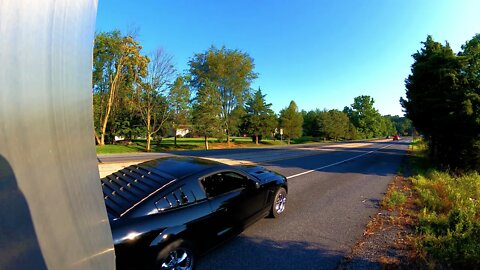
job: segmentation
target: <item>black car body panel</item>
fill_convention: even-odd
[[[252,223],[269,214],[277,190],[281,187],[287,189],[286,177],[257,166],[239,166],[235,167],[209,160],[191,157],[167,157],[131,166],[101,179],[105,202],[112,230],[118,269],[148,269],[152,267],[160,251],[169,244],[178,239],[185,240],[192,244],[196,253],[201,254],[222,242],[236,235]]]

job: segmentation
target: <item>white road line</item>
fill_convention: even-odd
[[[337,162],[332,164],[326,165],[322,167],[317,168],[307,171],[293,175],[286,177],[288,179],[294,178],[300,176],[307,174],[324,169],[330,167],[344,163],[361,157],[372,153],[377,151],[391,146],[393,144],[389,144],[389,145],[371,151],[354,157]]]

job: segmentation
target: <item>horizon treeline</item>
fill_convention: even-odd
[[[189,136],[201,137],[205,138],[205,148],[208,149],[208,138],[213,136],[230,144],[232,136],[251,136],[254,143],[260,143],[263,138],[273,138],[281,136],[289,143],[293,139],[306,136],[321,140],[343,140],[375,138],[397,134],[412,134],[411,122],[406,118],[397,116],[382,116],[374,106],[374,99],[369,96],[355,97],[352,104],[341,111],[334,109],[312,110],[308,112],[300,109],[293,100],[277,114],[271,110],[272,104],[267,102],[267,98],[260,88],[253,90],[250,85],[258,76],[254,69],[254,60],[247,52],[212,46],[203,52],[193,54],[188,63],[189,69],[183,74],[177,71],[173,63],[173,57],[160,48],[146,55],[142,54],[142,46],[133,35],[125,35],[117,30],[107,32],[100,32],[95,35],[92,76],[93,90],[93,105],[95,132],[95,140],[98,145],[115,142],[115,137],[133,139],[141,137],[147,140],[146,151],[151,151],[151,139],[175,135],[178,129],[189,129]]]

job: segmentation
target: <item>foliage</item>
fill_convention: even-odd
[[[243,51],[212,47],[203,53],[195,54],[189,61],[189,75],[174,77],[175,71],[172,62],[172,57],[159,48],[149,57],[141,55],[141,45],[131,35],[122,35],[119,30],[97,34],[95,38],[93,72],[93,93],[95,136],[98,145],[103,145],[107,142],[113,143],[116,135],[130,140],[141,136],[147,138],[146,151],[151,149],[152,139],[161,138],[169,128],[176,128],[193,123],[193,130],[204,137],[214,136],[221,142],[225,137],[230,144],[230,136],[241,131],[252,135],[258,143],[262,138],[271,135],[279,122],[289,143],[293,139],[302,135],[311,136],[317,142],[321,136],[325,139],[355,139],[390,134],[393,126],[391,119],[382,118],[373,107],[373,99],[367,96],[356,97],[354,104],[344,112],[336,110],[313,111],[298,113],[298,109],[293,101],[281,112],[282,118],[278,119],[260,90],[250,94],[250,85],[257,75],[254,71],[253,59]],[[359,115],[369,115],[371,111],[376,118],[375,122],[369,122],[367,118]],[[374,127],[376,131],[370,132],[367,127]],[[190,100],[191,91],[195,94],[195,98]],[[475,55],[475,50],[471,49],[468,54]],[[471,107],[474,112],[476,104],[472,103]],[[350,119],[357,119],[357,124]],[[194,113],[192,106],[196,106]]]
[[[145,128],[143,124],[142,120],[139,115],[135,113],[135,111],[131,109],[127,109],[127,107],[123,106],[118,109],[118,113],[115,113],[110,125],[111,129],[110,130],[113,135],[125,138],[130,140],[136,138],[145,134]]]
[[[416,176],[412,177],[412,181],[419,196],[417,203],[423,209],[419,215],[418,231],[420,235],[419,245],[426,253],[438,263],[445,265],[449,268],[468,269],[480,266],[480,174],[473,172],[458,176],[453,176],[447,172],[423,168]],[[417,162],[426,157],[417,156],[422,152],[423,146],[416,147]]]
[[[124,109],[131,110],[129,104],[133,94],[133,83],[137,78],[146,77],[148,58],[140,55],[141,45],[131,36],[124,36],[118,31],[102,33],[96,34],[93,53],[93,72],[92,76],[94,109],[95,136],[98,144],[105,145],[105,137],[108,131],[106,127],[111,127],[111,115],[115,116],[115,113]],[[115,135],[110,130],[111,136]]]
[[[396,115],[394,116],[388,115],[384,116],[387,118],[393,123],[394,127],[394,132],[389,134],[399,134],[404,136],[408,135],[412,135],[413,126],[411,120],[406,117],[401,117]]]
[[[221,106],[220,94],[217,90],[216,85],[208,80],[197,90],[195,100],[193,104],[192,120],[195,133],[202,135],[205,139],[205,149],[208,149],[208,137],[217,136],[222,132],[221,111],[222,113]]]
[[[406,195],[402,192],[396,190],[392,192],[391,192],[387,198],[386,197],[386,202],[387,206],[392,207],[399,206],[405,203],[407,198]]]
[[[171,85],[168,97],[168,101],[170,105],[172,117],[171,116],[172,126],[175,131],[174,137],[176,135],[176,131],[180,126],[184,126],[189,123],[190,111],[190,90],[187,84],[186,85],[187,78],[182,76],[178,76],[175,80],[173,84]],[[176,139],[174,143],[176,146]]]
[[[324,111],[319,114],[319,133],[325,138],[337,140],[341,138],[345,138],[348,137],[349,131],[350,121],[346,113],[342,112],[338,110],[331,110],[327,111]]]
[[[227,142],[230,143],[230,134],[236,131],[239,121],[240,114],[237,112],[242,108],[251,83],[258,75],[253,71],[254,67],[253,59],[248,54],[238,50],[231,50],[224,47],[218,49],[212,46],[210,49],[203,53],[196,54],[189,62],[190,67],[191,85],[196,91],[200,91],[200,89],[204,89],[208,83],[208,88],[218,92],[218,96],[221,106],[220,116],[222,125],[227,134]]]
[[[385,124],[384,120],[380,114],[374,107],[374,99],[369,96],[363,95],[354,98],[354,103],[349,107],[345,107],[344,111],[348,116],[350,120],[356,128],[356,130],[361,137],[366,138],[373,138],[388,135],[389,130],[389,126]]]
[[[280,112],[280,116],[279,123],[280,121],[280,126],[283,130],[284,136],[288,137],[288,144],[290,144],[291,139],[299,137],[302,135],[302,130],[303,120],[302,113],[298,111],[296,103],[292,100],[287,108],[282,109]]]
[[[303,136],[323,137],[323,140],[332,139],[336,140],[341,139],[357,139],[359,138],[357,130],[350,120],[347,113],[336,110],[331,110],[327,111],[326,109],[322,110],[317,109],[308,112],[302,111],[303,119],[304,117],[303,132]]]
[[[303,128],[303,135],[305,136],[320,137],[320,125],[319,127],[320,122],[319,115],[323,112],[318,109],[314,110],[312,110],[307,112],[303,110],[301,111],[304,120],[302,128]]]
[[[447,42],[445,45],[434,41],[432,37],[428,36],[421,49],[412,55],[415,61],[412,66],[410,75],[406,80],[406,99],[401,99],[402,106],[405,108],[407,117],[411,119],[417,130],[422,133],[428,144],[429,158],[443,168],[464,169],[480,169],[480,79],[480,52],[480,36],[478,35],[462,47],[463,51],[456,56]]]
[[[265,98],[266,95],[263,95],[260,88],[253,94],[253,96],[248,99],[245,105],[245,115],[243,118],[243,123],[245,131],[255,137],[255,143],[258,144],[259,142],[259,137],[271,135],[274,131],[276,127],[276,117],[274,112],[270,108],[272,104],[270,103],[266,103]]]
[[[164,52],[162,49],[157,49],[152,56],[152,61],[149,63],[147,76],[142,80],[138,79],[135,81],[137,88],[136,90],[137,98],[135,102],[137,109],[142,118],[146,128],[146,139],[147,137],[146,151],[150,151],[151,138],[157,134],[164,127],[171,116],[171,112],[167,98],[167,94],[168,84],[171,80],[175,71],[172,62],[172,57]]]

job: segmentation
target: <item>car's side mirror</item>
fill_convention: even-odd
[[[249,184],[248,186],[253,189],[259,189],[260,187],[260,183],[253,179],[247,179],[249,180]]]

